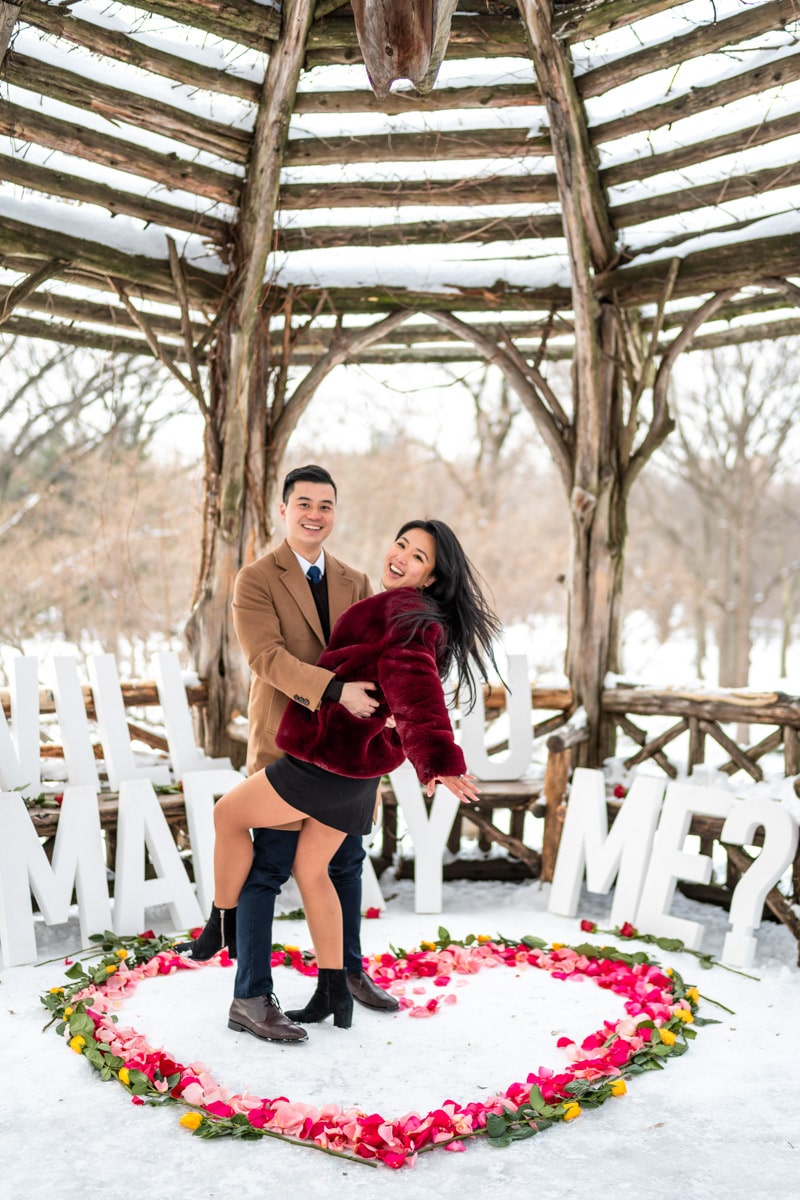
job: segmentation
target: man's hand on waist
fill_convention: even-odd
[[[376,684],[369,682],[348,682],[343,685],[339,701],[352,715],[362,718],[370,717],[379,705],[379,699],[369,693],[375,690]]]

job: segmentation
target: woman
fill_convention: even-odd
[[[275,740],[286,755],[236,786],[215,805],[215,906],[194,957],[208,957],[220,947],[221,937],[252,864],[252,827],[300,829],[293,873],[300,890],[319,968],[317,989],[306,1008],[285,1014],[292,1020],[314,1022],[333,1014],[335,1025],[350,1027],[353,1006],[343,967],[341,915],[338,898],[328,876],[328,864],[347,833],[364,834],[370,832],[379,779],[408,757],[431,797],[438,781],[465,803],[479,795],[454,739],[441,681],[454,668],[457,692],[465,688],[471,706],[476,692],[469,659],[473,657],[485,679],[484,655],[493,661],[491,644],[500,624],[488,606],[458,539],[444,522],[410,521],[401,528],[384,562],[381,580],[383,591],[351,606],[336,623],[319,663],[344,681],[375,679],[380,705],[370,718],[356,718],[337,702],[325,702],[313,713],[298,703],[288,705]]]

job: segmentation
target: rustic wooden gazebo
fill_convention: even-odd
[[[590,764],[604,757],[613,725],[600,708],[604,676],[616,667],[628,497],[640,470],[671,430],[667,385],[677,356],[687,349],[786,336],[800,331],[800,153],[800,60],[797,0],[722,0],[704,5],[676,0],[358,0],[139,0],[123,5],[100,0],[0,1],[0,45],[5,89],[0,160],[0,317],[5,333],[156,356],[192,393],[205,417],[206,504],[203,559],[189,631],[198,670],[207,681],[206,748],[224,753],[229,714],[244,695],[243,669],[228,618],[235,571],[268,545],[275,486],[288,437],[325,375],[346,360],[391,362],[484,359],[495,364],[523,400],[557,465],[572,520],[568,669],[575,699],[586,707],[589,733],[578,752]],[[573,362],[571,389],[557,395],[546,365],[558,357]]]

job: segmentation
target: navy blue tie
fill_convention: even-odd
[[[306,572],[306,577],[312,585],[319,583],[322,577],[322,571],[315,565],[311,565]]]

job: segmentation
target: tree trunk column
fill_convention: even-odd
[[[235,577],[249,555],[261,551],[270,497],[264,494],[265,483],[275,478],[276,464],[266,465],[274,449],[268,442],[268,322],[264,318],[265,277],[272,243],[281,167],[298,80],[303,64],[316,0],[283,0],[281,36],[273,45],[263,84],[232,253],[231,292],[227,314],[219,330],[212,363],[207,437],[204,551],[194,608],[185,633],[199,674],[206,680],[209,697],[202,732],[205,751],[241,759],[242,747],[227,736],[227,723],[233,710],[245,710],[249,674],[232,627],[231,606]]]

